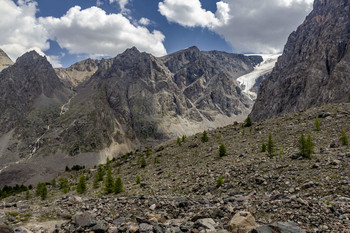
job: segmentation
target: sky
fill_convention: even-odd
[[[135,46],[142,52],[150,53],[158,57],[196,45],[201,50],[205,51],[216,50],[237,53],[252,53],[256,54],[267,53],[281,53],[290,33],[298,27],[312,9],[313,0],[166,0],[0,0],[0,46],[14,61],[27,51],[34,50],[46,56],[54,67],[67,67],[78,61],[88,58],[114,57],[129,48]]]

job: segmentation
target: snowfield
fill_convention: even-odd
[[[255,85],[256,81],[259,77],[271,72],[273,69],[278,58],[281,54],[252,54],[246,56],[258,55],[263,57],[263,62],[256,66],[254,70],[251,72],[238,78],[237,81],[241,84],[243,88],[243,92],[245,92],[251,99],[255,100],[257,96],[257,94],[251,91],[251,88]]]

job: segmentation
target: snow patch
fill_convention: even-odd
[[[269,73],[272,72],[273,69],[278,58],[281,54],[250,54],[249,56],[257,55],[262,56],[263,60],[263,62],[256,66],[253,71],[249,73],[238,78],[237,81],[241,84],[243,88],[243,92],[247,94],[252,100],[256,100],[257,94],[251,91],[251,87],[252,89],[256,82],[256,81],[259,77]]]

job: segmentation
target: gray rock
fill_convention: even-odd
[[[12,228],[6,225],[0,225],[0,232],[3,233],[12,233],[15,232],[11,229]]]
[[[292,222],[275,222],[277,223],[267,224],[269,225],[260,226],[256,228],[251,230],[250,233],[277,233],[275,232],[284,233],[305,233],[305,231],[300,228],[296,223]]]
[[[149,233],[147,232],[152,232],[153,230],[153,226],[149,224],[143,223],[142,222],[139,226],[139,231],[141,232],[145,232]]]
[[[194,226],[197,228],[202,227],[206,229],[213,230],[215,230],[215,226],[216,224],[214,220],[210,218],[206,218],[204,219],[199,219],[195,222]]]
[[[90,227],[97,224],[95,223],[97,223],[95,218],[89,212],[86,212],[82,213],[77,213],[77,214],[73,216],[73,221],[77,226],[84,227]]]
[[[126,219],[124,217],[120,217],[120,218],[114,220],[113,223],[114,225],[118,227],[119,226],[126,222]]]

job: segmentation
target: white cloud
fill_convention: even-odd
[[[0,0],[0,13],[1,17],[0,24],[0,46],[10,57],[13,60],[30,50],[35,50],[41,54],[50,47],[48,41],[47,43],[48,34],[45,28],[39,24],[35,16],[37,9],[37,4],[35,1],[19,0],[17,5],[11,0]]]
[[[139,50],[148,52],[157,56],[161,56],[167,54],[163,44],[164,36],[161,32],[155,30],[151,32],[146,28],[142,26],[135,26],[125,17],[121,14],[109,14],[97,7],[93,7],[83,10],[79,6],[75,6],[68,11],[65,15],[60,18],[48,17],[39,19],[39,21],[48,31],[51,39],[56,40],[61,47],[66,49],[72,54],[88,54],[91,56],[114,56],[135,45]]]
[[[125,7],[129,2],[129,0],[109,0],[110,4],[113,4],[111,3],[117,2],[119,5],[122,12],[122,13],[126,13],[130,11]]]
[[[285,43],[290,33],[296,29],[303,21],[312,8],[312,0],[235,0],[229,1],[229,3],[231,18],[227,24],[215,28],[214,31],[223,36],[234,48],[238,52],[271,53],[281,52]]]
[[[223,25],[227,23],[229,19],[229,10],[228,4],[222,1],[217,2],[217,10],[215,14],[202,8],[200,0],[165,0],[159,3],[159,11],[162,15],[166,17],[169,22],[175,22],[183,26],[190,27],[194,27],[198,26],[203,27],[214,28]]]
[[[100,0],[97,0],[96,2],[96,6],[98,6],[98,7],[104,4],[104,2]]]
[[[150,24],[151,21],[147,18],[142,17],[139,21],[139,24],[144,25],[146,26]]]
[[[201,4],[199,0],[164,0],[159,3],[159,12],[166,17],[169,22],[174,22],[186,27],[206,27],[219,34],[232,45],[236,52],[273,53],[281,51],[285,43],[289,34],[301,24],[307,14],[311,11],[313,0],[229,0],[216,2],[217,10],[215,14],[202,8]]]

